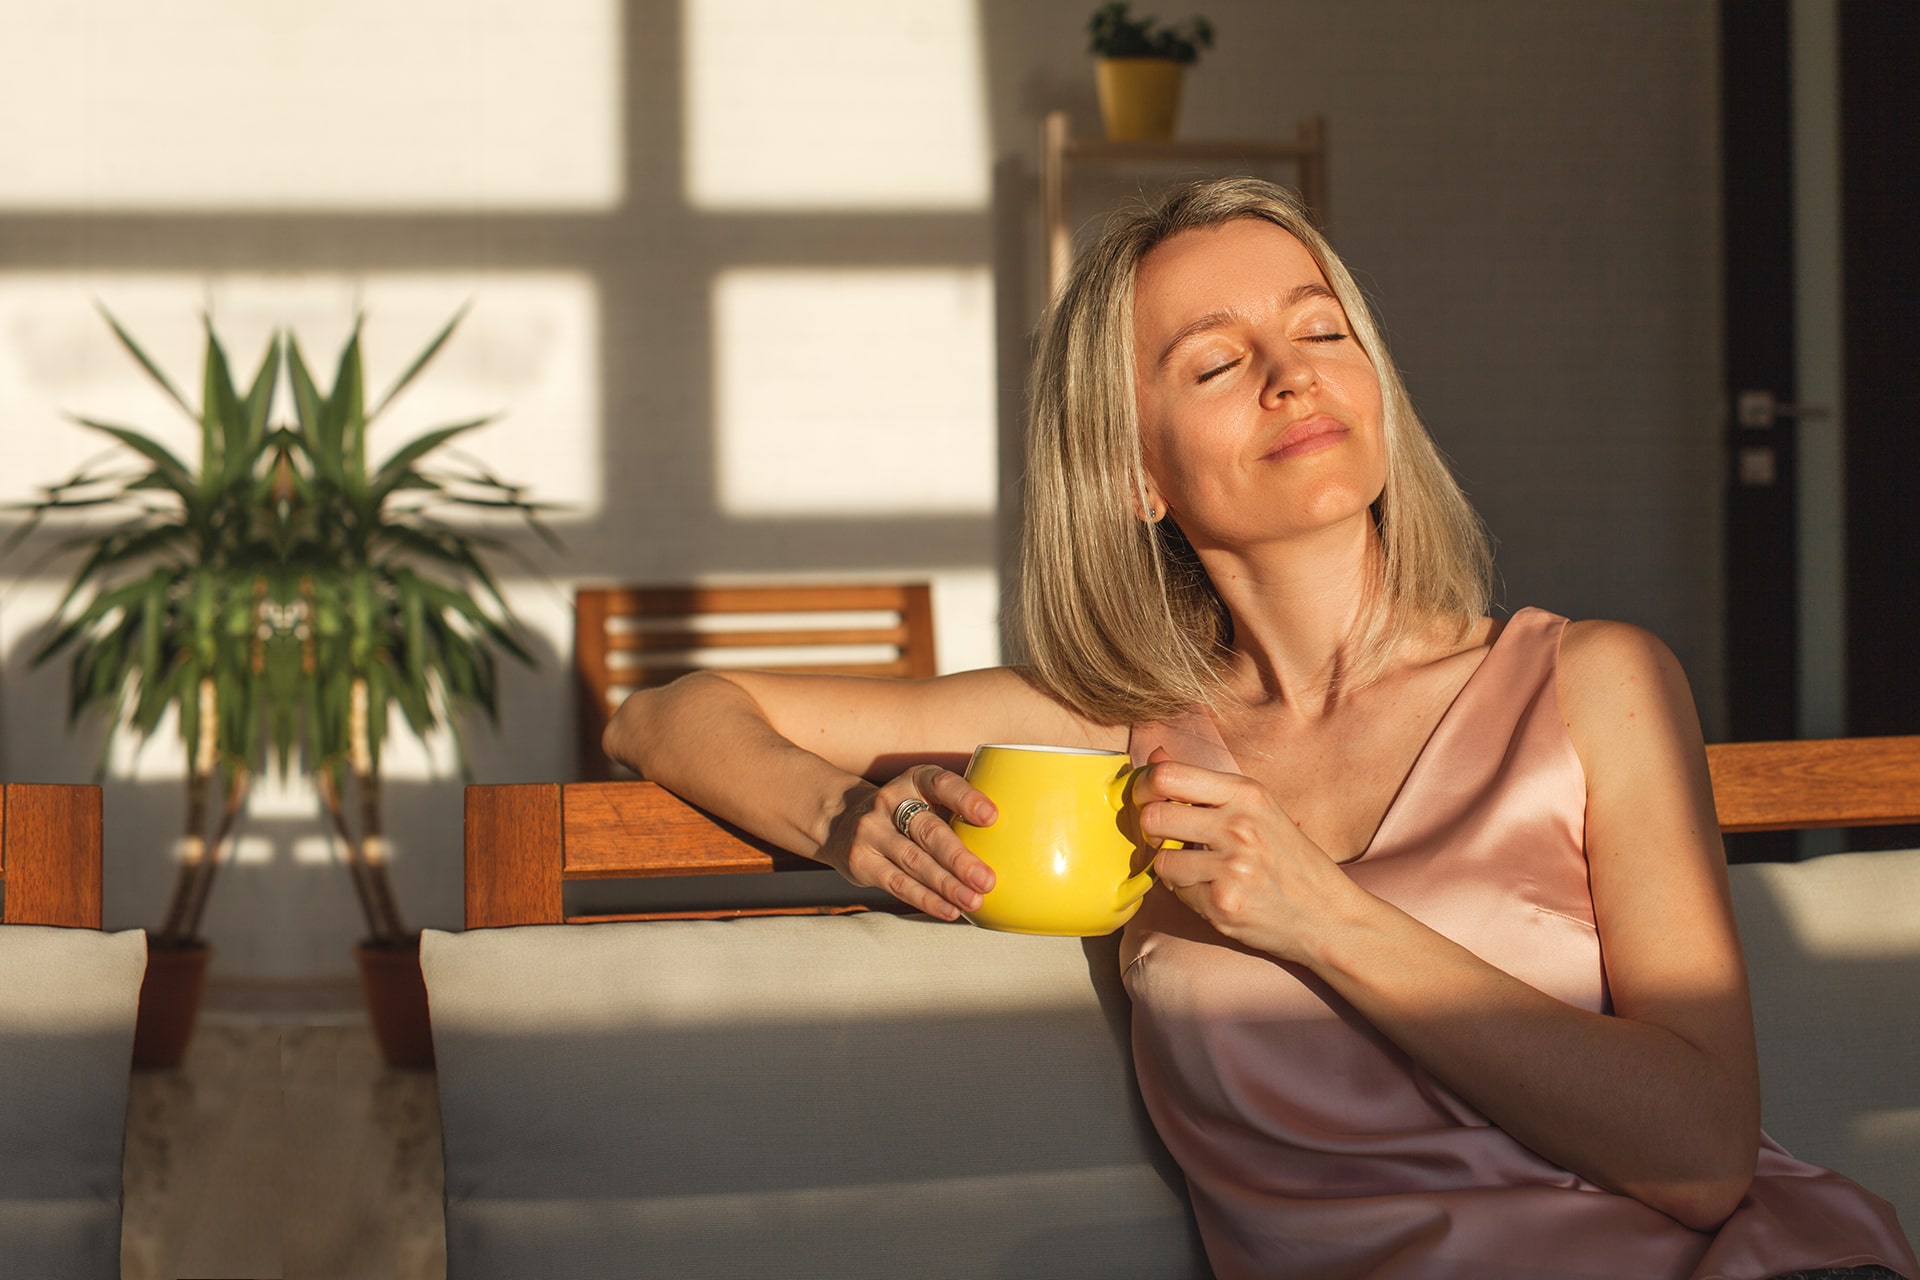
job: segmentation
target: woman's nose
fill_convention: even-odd
[[[1284,348],[1268,359],[1266,374],[1261,387],[1261,403],[1267,407],[1275,407],[1288,396],[1305,390],[1314,384],[1317,378],[1312,362],[1293,350]]]

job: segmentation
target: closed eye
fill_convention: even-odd
[[[1241,363],[1243,358],[1236,358],[1208,370],[1197,377],[1196,382],[1204,383],[1236,367]]]
[[[1343,332],[1334,332],[1330,333],[1304,335],[1302,340],[1310,342],[1323,343],[1337,342],[1347,339],[1350,335]]]

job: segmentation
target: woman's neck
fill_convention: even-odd
[[[1249,707],[1281,702],[1294,715],[1316,718],[1333,709],[1339,677],[1351,661],[1350,646],[1377,573],[1380,544],[1369,513],[1296,539],[1233,551],[1197,548],[1198,556],[1232,617],[1234,661],[1231,683]]]

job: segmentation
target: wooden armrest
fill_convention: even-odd
[[[1707,748],[1717,812],[1722,831],[1737,832],[1920,823],[1920,736],[1894,737],[1712,744]]]
[[[819,864],[778,849],[706,813],[649,781],[468,787],[466,807],[467,927],[563,922],[562,889],[566,880],[750,874],[817,868]],[[1707,747],[1719,822],[1724,832],[1920,823],[1920,736],[1717,744]]]
[[[0,882],[4,882],[4,923],[53,925],[98,929],[102,923],[102,798],[99,786],[56,784],[11,784],[0,786]]]
[[[820,864],[784,851],[706,813],[650,781],[470,786],[466,798],[466,927],[562,922],[562,886],[566,880],[745,874],[819,869]]]

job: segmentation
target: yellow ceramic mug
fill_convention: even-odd
[[[1052,746],[993,744],[977,747],[965,772],[969,782],[995,803],[999,815],[993,824],[979,828],[957,817],[951,823],[962,842],[993,869],[997,882],[967,919],[984,928],[1026,934],[1094,936],[1112,932],[1132,917],[1153,881],[1150,868],[1134,873],[1135,859],[1149,856],[1121,828],[1119,818],[1133,769],[1125,753]]]

